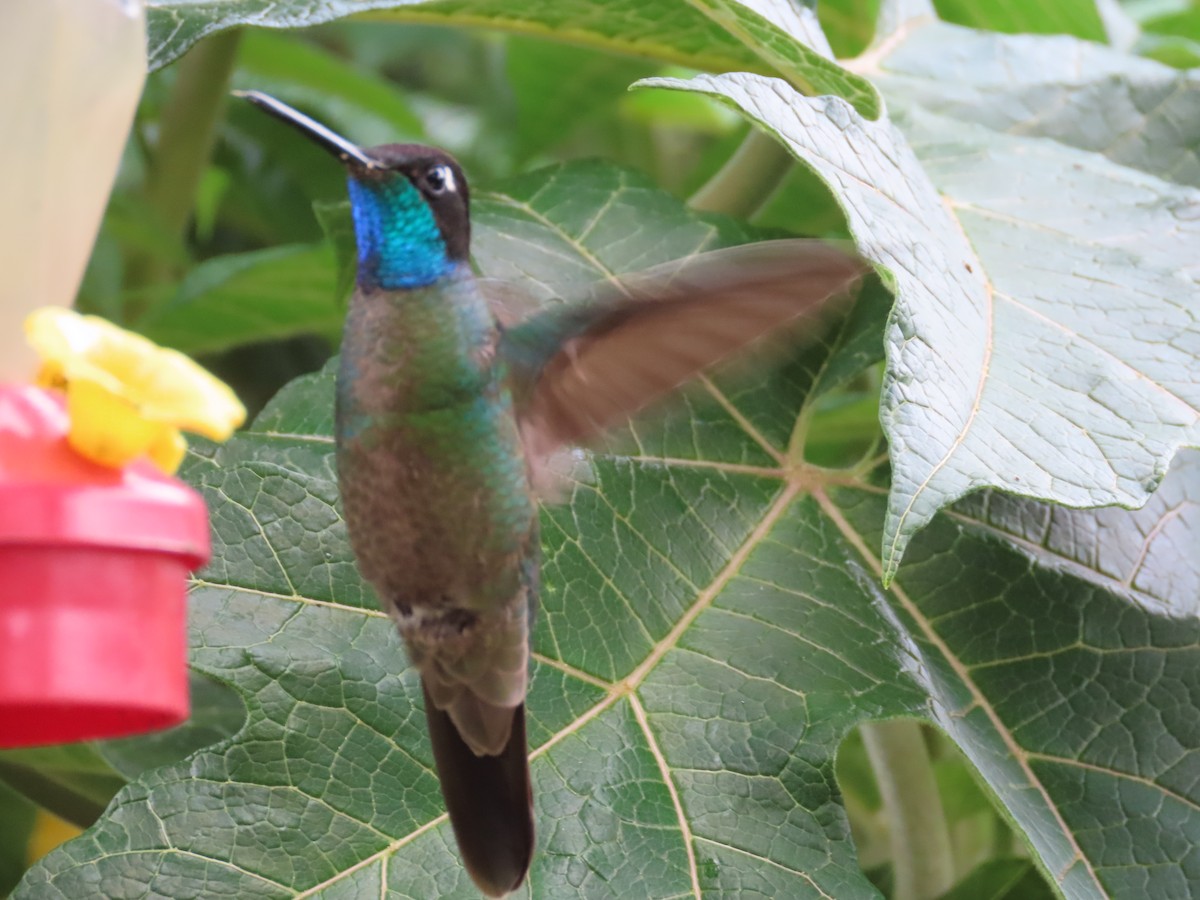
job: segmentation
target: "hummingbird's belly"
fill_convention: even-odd
[[[350,541],[362,573],[382,599],[400,610],[445,607],[487,611],[509,602],[521,589],[522,561],[537,549],[530,545],[536,533],[537,508],[529,489],[528,477],[510,399],[505,391],[500,397],[483,395],[455,406],[369,419],[339,442],[338,459],[339,484]]]

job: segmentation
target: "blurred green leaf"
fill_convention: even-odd
[[[522,162],[552,149],[567,138],[584,122],[595,118],[616,107],[632,80],[653,72],[656,66],[592,50],[544,41],[514,37],[507,42],[506,65],[507,80],[515,96],[517,115],[514,137],[517,162]]]
[[[221,202],[230,185],[230,175],[225,171],[215,167],[208,167],[198,186],[193,212],[194,226],[198,240],[207,241],[211,239],[216,223]]]
[[[20,880],[26,869],[28,849],[35,825],[36,806],[21,794],[0,782],[0,896],[7,896]]]
[[[365,146],[392,142],[421,141],[424,137],[424,125],[396,88],[378,75],[360,69],[318,46],[264,30],[252,30],[245,35],[234,80],[234,87],[266,91],[293,105],[303,107],[334,129],[355,134],[355,141]]]
[[[81,827],[86,827],[95,821],[125,781],[100,755],[91,744],[81,744],[0,750],[0,781],[58,817]]]
[[[121,321],[123,310],[123,249],[119,240],[102,230],[97,237],[74,304],[80,312],[100,315],[113,321]]]
[[[806,443],[805,459],[815,465],[835,468],[845,465],[847,460],[858,460],[871,453],[884,453],[882,437],[878,419],[878,389],[831,405],[823,404],[813,417]]]
[[[699,131],[720,134],[733,130],[742,123],[735,117],[730,116],[727,110],[702,98],[681,94],[672,94],[664,92],[634,92],[621,97],[621,106],[626,115],[647,124],[662,126],[685,126]],[[623,89],[632,83],[626,80]]]
[[[1056,895],[1044,882],[1031,860],[1015,858],[993,860],[980,865],[950,891],[938,900],[1052,900]]]
[[[1183,2],[1174,4],[1180,8],[1167,12],[1155,12],[1140,20],[1143,34],[1136,48],[1141,54],[1177,68],[1194,68],[1200,66],[1200,5]],[[1161,7],[1168,4],[1157,4]]]
[[[754,217],[756,222],[765,227],[778,227],[805,234],[833,239],[846,239],[850,237],[843,212],[827,186],[812,170],[802,166],[794,166],[781,185]]]
[[[318,24],[353,14],[392,21],[443,22],[447,24],[476,25],[559,38],[605,50],[633,54],[665,62],[714,71],[747,70],[777,73],[817,93],[835,93],[845,97],[870,118],[879,114],[878,96],[870,84],[796,41],[784,31],[734,0],[699,0],[691,5],[661,0],[617,0],[599,5],[581,0],[530,0],[518,6],[504,0],[357,0],[334,0],[315,6],[302,0],[150,0],[148,7],[149,57],[151,69],[166,65],[206,35],[240,25],[281,28]]]
[[[218,257],[197,265],[183,280],[173,298],[139,323],[139,330],[154,341],[190,353],[208,353],[251,342],[311,333],[333,337],[340,333],[343,309],[336,294],[335,265],[331,248],[324,244],[315,246],[291,246]]]
[[[1039,0],[1006,0],[1002,3],[982,3],[971,0],[932,0],[938,15],[947,22],[982,29],[1013,34],[1021,33],[1040,34],[1065,34],[1092,41],[1106,42],[1107,34],[1095,0],[1058,0],[1054,3],[1046,3]]]
[[[1188,8],[1179,10],[1175,12],[1151,17],[1141,21],[1140,25],[1144,30],[1166,36],[1174,36],[1200,42],[1200,5],[1193,4]]]
[[[174,264],[183,265],[189,261],[188,251],[178,238],[164,230],[153,209],[142,196],[132,192],[126,193],[122,192],[115,195],[108,206],[103,223],[104,232],[121,243],[126,250],[137,250]]]
[[[1176,68],[1189,69],[1200,67],[1200,42],[1187,39],[1152,35],[1145,35],[1138,47],[1139,52],[1147,57]]]
[[[334,203],[314,203],[314,213],[334,253],[336,268],[336,279],[333,298],[342,306],[353,290],[357,271],[357,253],[352,216],[348,200]]]
[[[954,822],[981,813],[992,814],[992,806],[988,797],[979,787],[974,774],[961,756],[956,754],[943,759],[939,759],[935,765],[935,772],[946,816],[949,821]]]
[[[855,57],[866,49],[874,35],[875,26],[882,0],[824,0],[817,4],[817,13],[823,30],[837,58]]]

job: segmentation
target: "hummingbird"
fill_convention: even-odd
[[[484,895],[500,898],[522,884],[531,862],[535,836],[525,723],[530,628],[537,599],[539,565],[538,500],[564,451],[593,443],[644,406],[765,335],[829,307],[832,299],[847,294],[865,271],[861,260],[831,245],[805,239],[773,241],[699,255],[680,266],[601,284],[582,301],[560,303],[514,323],[505,322],[470,264],[469,192],[462,167],[445,151],[412,143],[361,147],[261,91],[234,92],[293,127],[337,158],[345,168],[357,250],[356,282],[345,323],[335,394],[336,467],[344,518],[358,568],[394,620],[420,677],[432,750],[446,808],[467,872]]]

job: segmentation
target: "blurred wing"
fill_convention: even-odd
[[[563,445],[587,444],[652,401],[772,331],[806,316],[815,322],[833,298],[845,295],[866,270],[863,262],[841,250],[818,241],[786,240],[759,243],[699,255],[628,278],[599,285],[587,301],[547,309],[505,332],[500,350],[509,368],[526,450],[535,466]]]

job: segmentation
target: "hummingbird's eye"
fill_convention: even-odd
[[[456,187],[453,172],[449,166],[441,164],[431,167],[425,174],[425,185],[429,193],[435,196],[454,191]]]

